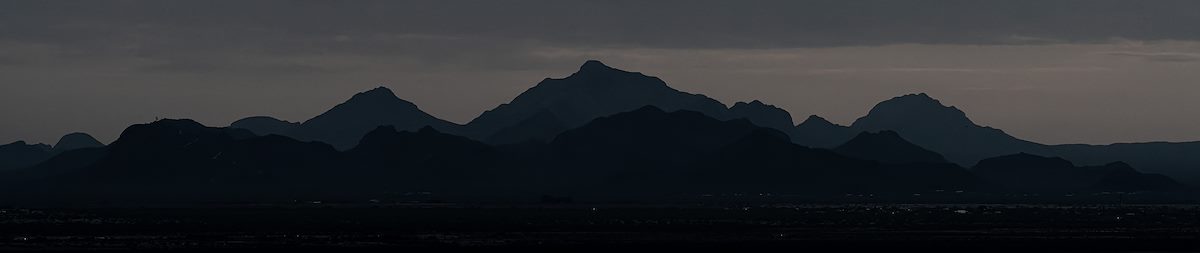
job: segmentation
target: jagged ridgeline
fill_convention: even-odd
[[[18,142],[0,147],[4,201],[173,201],[177,202],[287,200],[308,198],[375,199],[415,193],[464,198],[527,199],[539,196],[569,196],[587,199],[655,199],[726,194],[755,194],[832,196],[872,194],[906,196],[930,192],[1005,193],[1187,192],[1200,167],[1200,143],[1161,143],[1094,145],[1044,145],[1016,138],[1000,130],[975,124],[964,112],[924,94],[903,95],[880,103],[847,127],[814,115],[796,125],[789,112],[758,100],[727,105],[711,98],[673,89],[659,78],[609,67],[598,61],[588,61],[568,77],[543,80],[510,101],[484,113],[464,126],[438,119],[383,87],[359,93],[327,111],[303,122],[290,122],[264,116],[248,117],[225,127],[212,127],[179,118],[129,126],[114,143],[106,146],[83,134],[70,134],[54,146]]]
[[[105,146],[103,144],[88,134],[76,132],[65,135],[53,146],[42,144],[30,144],[23,141],[19,141],[4,145],[0,145],[0,171],[24,169],[35,165],[45,161],[54,156],[71,150],[93,148]]]

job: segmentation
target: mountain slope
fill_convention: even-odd
[[[127,199],[155,201],[194,201],[202,199],[230,200],[260,196],[284,196],[317,187],[328,191],[337,189],[324,188],[337,174],[331,172],[341,167],[339,153],[326,143],[304,142],[277,135],[259,137],[243,129],[207,127],[191,120],[164,119],[152,123],[129,126],[110,146],[70,150],[30,169],[8,174],[17,177],[11,181],[18,189],[25,188],[38,191],[34,196],[61,198],[53,201],[101,201]]]
[[[90,148],[102,147],[105,145],[86,133],[75,132],[75,133],[67,134],[60,138],[53,147],[52,152],[55,154],[77,149]]]
[[[1087,145],[1083,144],[1055,145],[1049,146],[1050,151],[1044,153],[1062,157],[1080,164],[1089,165],[1100,165],[1115,162],[1123,162],[1147,172],[1164,174],[1181,181],[1192,183],[1200,183],[1200,142],[1148,142],[1146,143],[1122,143],[1106,145]]]
[[[237,140],[255,137],[250,131],[239,129],[212,128],[188,119],[164,119],[148,124],[139,124],[128,127],[119,138],[108,146],[108,154],[89,169],[79,176],[90,181],[98,181],[113,180],[117,181],[136,180],[170,181],[174,180],[191,181],[202,181],[210,179],[215,168],[223,168],[215,158],[219,157],[223,148]]]
[[[846,157],[829,150],[809,148],[795,144],[777,135],[767,135],[755,132],[703,159],[698,165],[697,189],[721,192],[766,192],[784,194],[811,194],[878,193],[898,193],[902,194],[940,190],[974,190],[980,188],[980,181],[964,169],[949,163],[924,163],[888,164]]]
[[[358,175],[358,182],[363,183],[373,182],[411,191],[464,192],[487,192],[476,190],[502,182],[517,171],[496,169],[505,165],[502,155],[494,148],[486,144],[468,138],[440,132],[431,127],[425,127],[415,131],[397,131],[393,126],[381,126],[367,134],[356,147],[346,152],[349,163],[356,169],[348,172]]]
[[[645,157],[650,160],[663,161],[685,161],[693,159],[702,154],[712,152],[739,139],[745,135],[760,128],[745,120],[721,121],[693,111],[680,111],[668,112],[653,106],[646,106],[636,110],[599,118],[581,127],[563,132],[550,144],[560,156],[605,163],[617,161],[610,158]],[[773,131],[781,136],[786,137],[782,132]]]
[[[483,141],[490,143],[513,144],[527,142],[550,142],[559,133],[569,129],[564,122],[548,110],[544,110],[531,117],[516,123],[517,124],[501,129]]]
[[[0,145],[0,171],[5,170],[12,170],[26,168],[41,162],[51,157],[53,154],[51,146],[44,144],[29,144],[23,141],[18,141],[8,144]]]
[[[766,104],[758,100],[754,100],[748,103],[744,102],[738,102],[728,109],[730,118],[743,118],[747,119],[754,124],[759,126],[771,128],[788,133],[792,132],[795,127],[790,113],[782,109],[772,105]]]
[[[50,146],[45,144],[29,144],[23,141],[18,141],[10,144],[0,145],[0,171],[24,169],[34,166],[62,153],[73,150],[90,148],[103,147],[104,145],[86,133],[73,133],[62,136],[54,146]]]
[[[870,160],[893,164],[918,163],[947,163],[943,156],[935,152],[923,148],[909,142],[893,131],[888,131],[884,130],[876,133],[866,132],[861,133],[846,143],[839,146],[833,150],[838,153],[849,157],[866,160]]]
[[[634,72],[624,71],[607,66],[598,61],[586,61],[576,73],[561,79],[546,79],[514,98],[511,102],[485,112],[467,124],[468,136],[481,140],[497,140],[498,144],[513,143],[531,139],[545,140],[563,130],[581,126],[596,118],[634,110],[649,105],[668,111],[685,110],[696,111],[720,119],[727,119],[725,105],[706,96],[682,92],[669,87],[661,79]],[[538,132],[503,130],[524,123],[523,127],[546,130]],[[556,120],[530,120],[534,118],[551,119]],[[550,126],[536,126],[531,124],[545,124]]]
[[[898,133],[910,142],[943,155],[949,160],[959,164],[970,165],[983,158],[1022,152],[1037,152],[1045,149],[1042,145],[1013,137],[997,129],[977,125],[968,118],[965,113],[955,107],[943,105],[938,101],[923,93],[901,96],[881,102],[871,109],[867,115],[856,120],[849,128],[859,131],[875,131],[890,130]]]
[[[882,182],[880,169],[872,162],[848,158],[823,149],[814,149],[794,144],[787,138],[762,132],[753,132],[724,147],[702,159],[694,175],[695,187],[716,192],[760,192],[783,193],[832,192],[840,193],[858,191]]]
[[[1123,162],[1147,172],[1164,174],[1185,182],[1200,182],[1200,142],[1189,142],[1173,143],[1167,142],[1125,143],[1106,145],[1086,145],[1080,144],[1058,145],[1045,145],[1019,139],[994,128],[980,126],[971,121],[964,112],[954,107],[943,105],[938,101],[922,93],[900,96],[877,104],[869,113],[846,128],[820,122],[807,126],[810,120],[800,125],[794,136],[798,143],[818,143],[822,140],[831,140],[847,129],[854,131],[871,131],[890,130],[895,131],[912,143],[943,155],[950,161],[963,165],[972,165],[985,158],[1017,153],[1026,153],[1047,156],[1061,157],[1082,165],[1099,166],[1115,162]]]
[[[648,106],[638,110],[597,119],[583,126],[560,134],[549,146],[552,159],[547,174],[560,173],[551,181],[570,182],[563,188],[586,192],[602,192],[612,194],[679,194],[709,192],[749,192],[839,194],[847,192],[928,191],[938,189],[976,189],[979,181],[959,166],[923,158],[921,164],[898,166],[843,156],[829,150],[809,148],[792,143],[787,135],[774,129],[757,126],[744,119],[721,121],[693,111],[666,112],[654,107]]]
[[[422,111],[415,105],[407,101],[397,98],[391,90],[380,87],[357,94],[348,100],[317,116],[302,123],[289,135],[301,140],[309,140],[325,142],[340,150],[345,150],[353,147],[365,134],[379,126],[390,125],[402,130],[416,130],[426,126],[430,126],[441,131],[455,131],[459,126],[453,123],[439,119]]]
[[[856,135],[855,130],[848,127],[835,124],[819,116],[811,115],[806,120],[799,124],[790,132],[793,142],[802,145],[817,148],[833,148],[844,143]]]
[[[1124,163],[1112,163],[1101,166],[1090,166],[1078,167],[1069,161],[1056,157],[1046,157],[1023,153],[984,159],[971,170],[984,179],[1015,191],[1030,192],[1069,192],[1092,191],[1156,191],[1182,189],[1181,185],[1162,175],[1141,173]]]
[[[778,131],[756,126],[744,119],[721,121],[695,111],[681,111],[667,112],[651,105],[636,110],[599,118],[583,126],[563,132],[548,145],[548,159],[545,170],[537,173],[546,175],[547,181],[560,184],[549,188],[562,188],[591,193],[631,194],[638,191],[662,192],[664,186],[668,188],[682,184],[681,177],[699,159],[706,156],[754,131],[765,130],[786,140],[786,135]]]
[[[287,135],[299,127],[300,123],[290,122],[277,119],[272,117],[264,116],[254,116],[238,120],[230,124],[229,128],[238,128],[248,130],[258,135],[268,135],[272,134],[283,135]]]

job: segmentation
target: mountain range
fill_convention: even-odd
[[[41,163],[54,156],[68,151],[87,148],[101,147],[105,145],[88,134],[76,132],[65,135],[59,139],[54,146],[43,144],[29,144],[23,141],[18,141],[10,144],[0,145],[0,171],[22,169]]]
[[[402,131],[392,126],[381,126],[367,133],[354,148],[342,152],[325,143],[302,141],[279,135],[258,136],[245,129],[207,127],[190,120],[167,119],[129,127],[109,146],[68,151],[32,168],[3,173],[4,189],[0,199],[19,199],[23,196],[53,197],[53,201],[115,199],[169,202],[224,201],[248,199],[290,199],[300,197],[382,197],[389,193],[430,191],[448,195],[484,196],[555,195],[584,196],[594,199],[632,199],[686,196],[714,192],[766,192],[800,194],[840,194],[846,192],[920,192],[938,190],[982,190],[980,181],[963,168],[944,162],[896,164],[847,157],[830,150],[810,148],[794,144],[784,132],[757,126],[744,119],[721,121],[698,112],[684,110],[669,112],[649,105],[636,110],[599,118],[581,126],[564,132],[549,143],[492,145],[426,127],[413,131]],[[883,147],[915,147],[905,143],[889,143]],[[900,137],[883,140],[905,142]]]
[[[914,144],[902,138],[898,133],[889,130],[885,130],[874,133],[870,132],[861,132],[857,136],[832,150],[838,153],[846,156],[860,159],[877,161],[885,163],[901,164],[910,163],[948,163],[942,155]]]
[[[594,60],[585,62],[576,72],[562,79],[545,79],[507,103],[487,111],[464,126],[438,119],[420,110],[413,104],[398,98],[389,90],[382,87],[356,95],[346,102],[304,123],[291,123],[267,117],[252,117],[237,121],[232,127],[245,128],[260,134],[280,134],[299,139],[330,143],[340,150],[350,149],[362,135],[379,125],[394,125],[400,130],[416,130],[427,125],[444,132],[467,137],[490,144],[510,144],[526,142],[549,142],[560,133],[594,119],[651,105],[667,111],[686,110],[699,112],[719,120],[745,118],[757,125],[775,129],[785,133],[797,144],[818,148],[835,148],[863,132],[893,131],[919,146],[942,155],[948,160],[963,166],[971,166],[985,158],[1024,152],[1048,156],[1059,156],[1086,165],[1100,165],[1120,161],[1151,172],[1167,174],[1185,181],[1200,183],[1200,142],[1169,143],[1161,142],[1102,145],[1045,145],[1017,138],[997,129],[975,124],[964,112],[953,106],[947,106],[924,93],[904,95],[878,103],[865,115],[848,126],[837,125],[817,115],[810,116],[795,126],[789,112],[761,101],[739,102],[728,108],[720,102],[702,95],[683,92],[669,87],[661,79],[640,73],[620,70]]]
[[[983,179],[1016,191],[1041,193],[1052,192],[1107,191],[1117,192],[1135,190],[1167,190],[1183,188],[1178,183],[1165,176],[1138,172],[1126,163],[1116,162],[1098,166],[1087,166],[1079,167],[1064,159],[1057,157],[1045,157],[1024,153],[984,159],[971,169]]]
[[[629,72],[609,67],[598,61],[587,61],[573,74],[561,79],[545,79],[507,103],[485,112],[467,124],[465,135],[495,144],[506,144],[527,141],[548,141],[564,130],[578,127],[596,118],[633,110],[649,105],[668,111],[685,110],[700,112],[718,119],[728,119],[728,111],[725,105],[706,96],[682,92],[669,87],[661,79],[634,72]]]
[[[951,161],[964,166],[971,166],[986,158],[1019,153],[1025,153],[1063,158],[1083,165],[1096,166],[1117,162],[1122,162],[1148,172],[1164,174],[1189,183],[1200,183],[1200,142],[1175,142],[1124,143],[1105,145],[1071,144],[1061,145],[1046,145],[1020,139],[998,129],[977,125],[968,118],[964,112],[952,106],[944,106],[941,102],[922,93],[905,95],[884,101],[873,107],[867,115],[856,120],[849,126],[838,126],[813,116],[799,126],[797,143],[827,148],[830,143],[843,143],[854,133],[865,131],[894,131],[915,144],[941,154]]]
[[[580,196],[657,196],[722,192],[755,192],[824,194],[950,190],[1005,192],[1181,191],[1200,177],[1200,143],[1148,143],[1101,145],[1045,145],[1016,138],[998,129],[977,125],[962,111],[922,93],[905,95],[884,101],[848,126],[838,125],[814,115],[795,125],[789,112],[758,100],[728,106],[708,97],[674,90],[659,78],[609,67],[598,61],[588,61],[566,78],[543,80],[508,103],[487,111],[464,126],[438,119],[383,87],[359,93],[321,114],[301,122],[289,122],[261,115],[236,121],[228,127],[210,127],[188,120],[165,120],[131,126],[107,147],[82,133],[69,135],[53,147],[21,142],[0,146],[0,164],[10,197],[31,189],[80,199],[118,197],[218,199],[326,195],[360,196],[365,193],[428,191],[469,195],[562,194]],[[1023,178],[1038,178],[1025,184]]]

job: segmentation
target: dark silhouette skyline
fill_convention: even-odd
[[[1200,98],[1200,14],[1200,1],[1178,0],[744,0],[490,0],[212,0],[0,1],[0,249],[7,251],[482,251],[562,252],[615,251],[714,252],[807,250],[821,252],[1200,252]]]
[[[1015,137],[1045,144],[1096,144],[1200,140],[1196,108],[1200,62],[1193,10],[1200,4],[1192,1],[1135,0],[1018,0],[968,4],[944,0],[899,3],[873,0],[863,2],[759,0],[734,4],[710,0],[649,3],[535,0],[516,4],[462,1],[367,1],[318,3],[286,1],[196,3],[135,0],[88,2],[0,1],[5,26],[0,26],[0,93],[0,143],[25,142],[51,144],[66,132],[87,132],[105,143],[114,141],[123,127],[160,118],[187,118],[218,127],[248,116],[265,115],[292,122],[305,121],[346,100],[347,95],[383,86],[438,118],[462,125],[520,94],[545,77],[561,78],[589,58],[657,76],[681,91],[704,94],[727,105],[758,100],[789,111],[797,123],[813,114],[845,126],[864,115],[874,103],[908,93],[925,93],[967,111],[976,123],[1004,130]]]
[[[597,118],[648,105],[658,106],[668,111],[681,110],[697,111],[714,118],[723,120],[745,118],[758,125],[770,127],[785,133],[797,144],[811,147],[833,149],[862,132],[895,131],[908,141],[942,155],[949,161],[965,167],[972,166],[981,159],[1023,152],[1052,156],[1062,156],[1085,165],[1100,165],[1121,161],[1155,173],[1166,173],[1185,181],[1200,180],[1200,172],[1189,169],[1200,164],[1200,142],[1170,143],[1134,143],[1111,145],[1045,145],[1017,138],[999,129],[978,125],[957,107],[945,105],[940,101],[924,93],[903,95],[877,103],[869,112],[848,126],[839,126],[815,114],[794,127],[787,111],[757,100],[748,103],[742,102],[729,106],[700,94],[694,94],[673,89],[660,79],[640,73],[616,69],[594,59],[583,63],[576,72],[563,79],[547,79],[514,98],[511,102],[485,112],[477,119],[465,125],[449,123],[428,115],[411,103],[398,98],[387,88],[379,87],[355,96],[333,110],[345,115],[341,120],[327,120],[327,126],[344,128],[353,123],[353,131],[328,131],[331,135],[310,140],[336,141],[338,149],[347,149],[373,125],[410,120],[402,123],[403,129],[413,130],[425,124],[438,126],[442,131],[468,137],[491,144],[511,144],[527,142],[550,142],[557,134]],[[364,105],[366,96],[386,103],[376,107]],[[379,110],[405,111],[401,114],[386,114]],[[353,108],[345,104],[359,104]],[[398,115],[418,115],[402,117]]]
[[[0,145],[0,171],[21,169],[36,165],[52,157],[71,150],[101,147],[105,146],[86,133],[70,133],[62,137],[52,146],[44,144],[33,144],[22,141]]]
[[[16,143],[0,147],[6,193],[0,200],[22,203],[64,203],[118,200],[149,203],[223,201],[278,201],[290,198],[380,198],[391,192],[435,192],[449,198],[501,201],[533,196],[561,199],[657,201],[711,193],[760,193],[824,196],[847,194],[882,194],[896,197],[946,191],[983,195],[967,198],[979,200],[1011,193],[1084,194],[1099,192],[1156,192],[1188,195],[1197,173],[1191,169],[1195,143],[1150,143],[1113,146],[1045,145],[1017,139],[997,129],[976,125],[964,112],[924,94],[910,94],[883,101],[850,126],[837,126],[815,115],[795,126],[785,110],[757,101],[726,106],[705,96],[675,90],[657,78],[613,68],[595,60],[585,62],[575,74],[563,79],[548,79],[507,104],[482,114],[479,119],[463,126],[435,118],[383,87],[361,92],[315,118],[294,124],[267,116],[248,117],[228,127],[206,126],[190,119],[163,119],[126,128],[119,139],[106,146],[81,133],[65,135],[56,147]]]
[[[922,93],[899,96],[879,103],[867,114],[848,126],[839,126],[814,115],[794,127],[787,111],[759,101],[740,102],[728,107],[703,95],[675,90],[659,79],[638,73],[616,69],[593,60],[584,63],[577,72],[563,79],[549,79],[522,94],[509,103],[488,111],[469,124],[460,125],[439,119],[422,111],[414,104],[397,97],[390,89],[379,87],[356,94],[345,102],[312,119],[297,123],[283,121],[267,116],[256,116],[237,121],[232,128],[243,128],[259,135],[277,134],[299,140],[325,142],[342,151],[355,147],[367,133],[381,126],[393,126],[399,131],[412,131],[431,126],[439,132],[462,136],[492,145],[535,143],[550,143],[563,133],[596,119],[648,106],[670,111],[694,111],[718,120],[746,119],[748,123],[767,127],[781,132],[793,142],[802,146],[839,150],[850,156],[885,162],[908,161],[934,161],[933,156],[904,145],[912,144],[964,167],[974,166],[981,159],[1024,152],[1066,158],[1087,166],[1097,166],[1115,162],[1124,162],[1153,173],[1163,173],[1189,183],[1200,179],[1200,173],[1189,168],[1200,165],[1198,143],[1138,143],[1102,146],[1092,145],[1045,145],[1019,139],[997,129],[977,125],[962,111]],[[73,134],[62,137],[65,148],[51,151],[49,146],[15,143],[4,147],[6,170],[27,168],[69,149],[95,147],[101,144],[84,135]],[[899,149],[892,151],[873,151],[858,142],[879,142],[882,147]],[[904,154],[887,156],[887,152],[900,152]],[[862,135],[866,132],[880,132],[875,135]],[[903,142],[886,139],[901,138]]]

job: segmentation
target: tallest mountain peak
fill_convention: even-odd
[[[90,135],[85,133],[77,132],[62,136],[59,140],[53,147],[55,152],[62,152],[70,150],[85,148],[100,147],[105,146]]]
[[[352,97],[352,99],[357,98],[392,98],[396,97],[393,91],[385,87],[381,86],[367,91],[361,92]]]
[[[408,101],[401,99],[391,90],[382,86],[356,94],[343,104],[360,104],[364,106],[389,106],[395,104],[400,104],[406,107],[416,108],[416,105]]]
[[[341,150],[346,150],[354,146],[367,133],[380,126],[390,125],[399,130],[416,130],[426,126],[432,126],[442,131],[450,131],[457,125],[434,117],[419,109],[415,104],[397,97],[389,88],[379,87],[355,95],[348,100],[313,118],[302,123],[293,132],[293,137],[302,140],[315,140],[325,142]]]
[[[619,73],[632,73],[630,72],[611,67],[597,60],[588,60],[582,65],[581,65],[579,70],[573,75],[592,76],[608,76],[613,75]]]
[[[807,118],[800,124],[801,126],[806,125],[830,126],[834,126],[835,124],[820,116],[816,115],[811,115]]]
[[[939,126],[974,126],[973,122],[959,109],[951,106],[946,106],[937,100],[924,93],[919,93],[900,96],[881,102],[871,109],[867,116],[860,118],[852,126],[865,127],[870,130],[896,130],[898,125],[928,124]]]
[[[597,60],[587,60],[580,68],[580,72],[599,71],[608,70],[612,70],[613,68],[608,66],[601,62]]]
[[[579,127],[597,118],[635,110],[650,105],[665,111],[686,110],[700,112],[718,119],[729,119],[726,105],[702,95],[683,92],[670,87],[661,79],[640,73],[613,68],[599,61],[590,60],[583,63],[578,71],[563,78],[547,78],[519,95],[510,102],[482,114],[468,124],[476,139],[488,140],[498,144],[508,144],[512,140],[548,140],[563,130]]]
[[[915,94],[908,94],[898,97],[893,98],[892,100],[901,101],[909,101],[927,103],[935,103],[941,105],[940,101],[933,98],[925,93],[917,93]]]
[[[871,131],[890,130],[895,131],[908,140],[924,148],[941,152],[951,161],[961,164],[970,164],[984,158],[1041,148],[1036,144],[1015,138],[997,129],[977,125],[961,110],[953,106],[948,106],[926,94],[920,93],[896,97],[879,103],[870,110],[867,115],[856,120],[850,127],[858,131]]]

